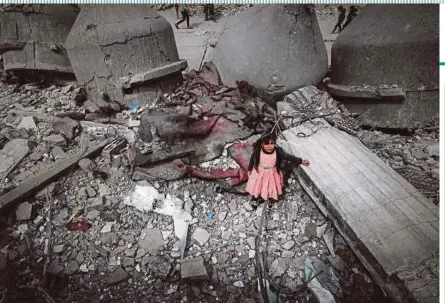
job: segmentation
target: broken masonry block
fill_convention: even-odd
[[[0,53],[4,52],[3,56],[4,68],[6,72],[14,72],[15,76],[30,78],[39,77],[43,77],[47,80],[55,79],[62,79],[73,80],[74,76],[73,71],[64,46],[66,37],[75,21],[78,14],[78,10],[75,6],[69,5],[44,5],[29,5],[25,6],[13,5],[6,7],[0,15],[0,22],[1,26],[0,37]]]
[[[79,84],[84,86],[88,94],[89,99],[101,107],[108,107],[116,102],[122,107],[128,107],[131,102],[141,106],[156,100],[157,96],[170,92],[182,79],[182,71],[186,69],[188,62],[179,58],[172,28],[170,24],[147,5],[81,5],[81,11],[66,40],[66,46],[72,66]]]
[[[341,100],[349,111],[360,114],[361,123],[365,126],[389,129],[400,129],[417,128],[421,121],[427,121],[439,112],[439,72],[437,63],[439,59],[439,11],[437,5],[419,5],[369,5],[362,9],[358,15],[339,35],[333,44],[332,49],[331,77],[328,90],[335,98]]]
[[[228,86],[235,86],[237,81],[246,81],[252,85],[265,97],[275,100],[301,87],[309,85],[316,85],[323,80],[328,70],[328,58],[326,49],[313,6],[309,5],[256,5],[230,18],[225,25],[214,52],[214,57],[213,61],[219,72],[223,83]]]
[[[204,280],[208,280],[208,274],[206,269],[204,266],[204,261],[202,257],[198,257],[196,258],[183,260],[182,264],[181,265],[181,278],[182,280],[191,281]]]

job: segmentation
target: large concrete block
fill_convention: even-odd
[[[213,61],[217,67],[224,84],[229,85],[234,85],[236,80],[242,80],[247,81],[265,93],[274,95],[275,99],[304,86],[318,84],[327,73],[328,61],[326,50],[313,7],[309,5],[256,5],[237,15],[228,20],[216,47]]]
[[[339,99],[343,100],[349,109],[362,113],[369,111],[362,118],[365,125],[387,128],[414,128],[420,123],[428,119],[433,115],[438,114],[439,106],[439,5],[370,5],[363,9],[348,27],[341,33],[333,44],[331,64],[332,74],[331,82],[332,86],[331,93]],[[385,87],[392,87],[404,91],[405,94],[397,94],[404,98],[389,98],[378,92]],[[364,90],[370,91],[374,90],[380,98],[371,97],[367,98]]]
[[[135,103],[140,105],[152,99],[181,79],[181,71],[186,68],[187,63],[179,60],[173,32],[171,25],[147,5],[82,5],[80,13],[66,41],[67,48],[69,57],[79,84],[85,85],[89,98],[100,106],[106,107],[106,101],[115,101],[124,105]],[[163,78],[162,84],[158,79]]]
[[[45,5],[15,5],[6,7],[0,15],[0,52],[4,52],[3,57],[5,71],[12,71],[18,75],[28,75],[32,72],[38,75],[44,75],[55,72],[62,73],[68,73],[72,76],[73,72],[64,46],[66,38],[78,14],[78,8],[72,5]]]

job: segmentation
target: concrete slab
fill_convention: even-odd
[[[0,152],[0,180],[3,180],[29,152],[28,140],[24,139],[13,139],[6,144]]]
[[[112,140],[106,140],[85,151],[82,151],[74,155],[67,159],[62,159],[54,164],[52,167],[27,181],[26,181],[4,195],[0,197],[0,211],[7,207],[12,206],[25,200],[29,197],[38,192],[47,185],[59,177],[73,166],[78,163],[80,159],[89,157],[95,154],[104,148]]]
[[[316,125],[304,124],[284,132],[285,139],[278,143],[288,152],[298,156],[307,158],[312,161],[310,167],[301,167],[296,170],[303,187],[321,210],[331,221],[369,271],[375,280],[395,302],[439,302],[439,279],[436,268],[439,263],[439,209],[424,197],[409,183],[387,165],[356,138],[334,128],[323,120],[317,120]],[[304,138],[296,136],[300,131],[308,135]]]

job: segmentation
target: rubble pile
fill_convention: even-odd
[[[239,82],[237,87],[224,87],[213,64],[205,64],[201,70],[185,73],[183,83],[171,94],[161,96],[155,104],[133,107],[113,115],[101,112],[86,96],[82,88],[73,83],[61,87],[32,84],[1,84],[0,91],[1,195],[12,192],[50,167],[60,166],[77,159],[62,177],[47,182],[38,193],[21,200],[12,210],[0,217],[0,285],[7,288],[6,297],[12,301],[23,301],[28,297],[48,296],[66,302],[90,301],[175,302],[233,302],[241,298],[254,302],[260,299],[255,261],[258,253],[265,257],[267,282],[278,290],[278,297],[284,301],[310,302],[314,300],[313,283],[322,283],[335,298],[357,300],[358,291],[363,302],[386,302],[384,296],[330,224],[323,216],[293,177],[289,178],[284,200],[267,210],[264,240],[258,248],[255,242],[264,205],[253,211],[246,196],[225,192],[233,186],[240,185],[247,147],[256,137],[251,135],[273,127],[285,128],[316,116],[323,116],[334,125],[356,132],[367,143],[364,134],[374,134],[377,150],[384,151],[379,143],[385,138],[403,138],[369,131],[360,131],[351,113],[340,107],[328,94],[313,87],[305,87],[285,97],[275,110],[256,95],[255,89],[246,82]],[[425,131],[390,144],[400,144],[415,158],[419,155],[410,150],[418,144],[438,140],[438,134]],[[435,167],[439,158],[432,143],[423,152],[429,156],[418,160],[427,168]],[[104,145],[97,156],[82,158],[85,150]],[[204,179],[219,180],[212,183],[187,176],[198,176]],[[417,167],[414,161],[405,167]]]
[[[439,195],[440,191],[439,184],[440,169],[439,152],[439,116],[435,116],[422,128],[415,130],[414,135],[386,134],[380,131],[370,130],[362,130],[358,133],[358,137],[381,158],[415,187],[424,195],[437,204],[439,203]]]

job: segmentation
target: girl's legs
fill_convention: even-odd
[[[249,203],[250,205],[253,209],[254,210],[256,210],[259,204],[259,198],[260,200],[259,196],[258,198],[253,197],[255,196],[251,196],[250,199]]]

